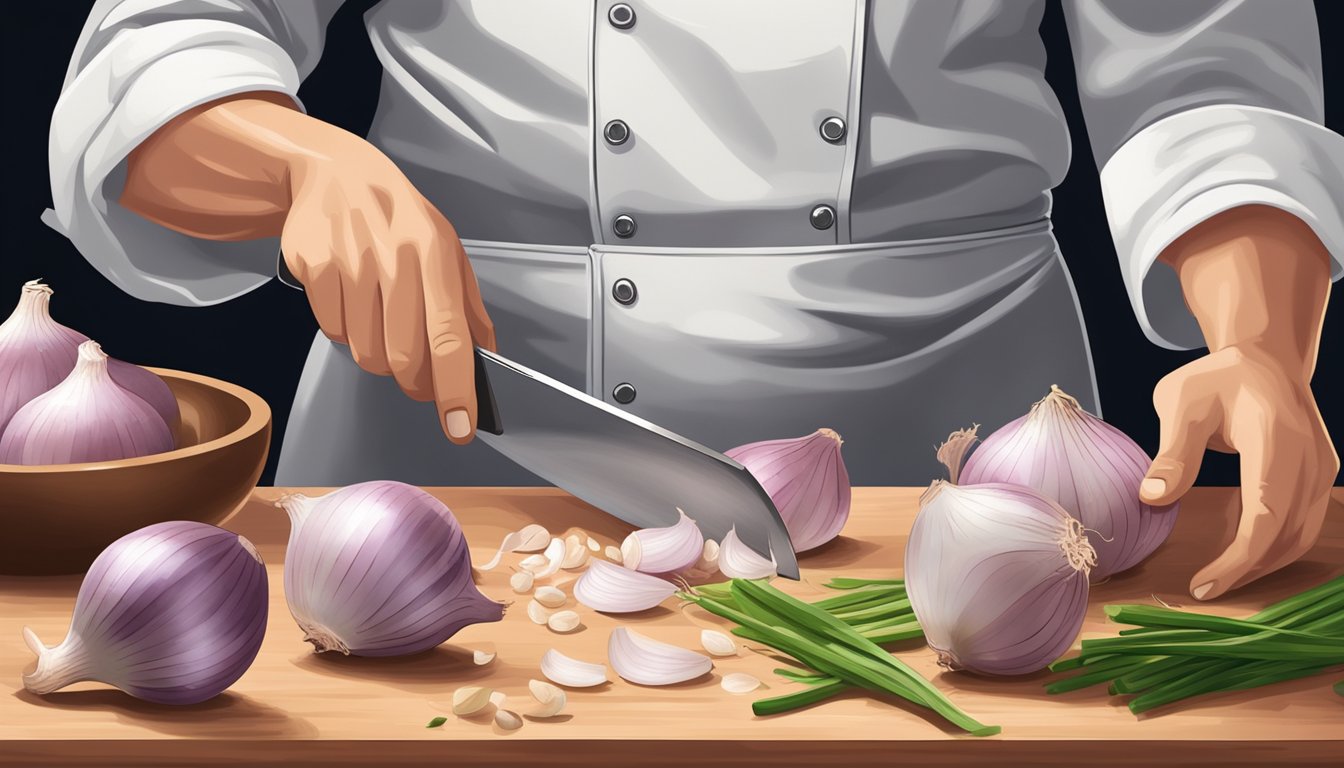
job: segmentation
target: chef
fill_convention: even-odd
[[[855,484],[922,485],[938,474],[931,447],[952,429],[976,420],[988,431],[1019,415],[1055,383],[1096,413],[1100,409],[1087,340],[1073,288],[1050,229],[1051,191],[1068,171],[1070,141],[1061,107],[1042,76],[1047,54],[1038,33],[1045,0],[595,0],[384,0],[364,17],[384,73],[377,113],[367,139],[306,116],[296,93],[319,59],[336,0],[98,1],[78,41],[50,129],[53,211],[46,217],[113,283],[143,300],[203,306],[230,300],[276,277],[278,248],[320,323],[293,405],[276,478],[281,485],[336,485],[380,477],[441,486],[536,482],[474,437],[472,345],[481,345],[715,449],[832,426],[846,438],[845,457]],[[1320,41],[1311,2],[1065,0],[1080,95],[1125,285],[1144,333],[1162,347],[1210,350],[1158,384],[1161,450],[1141,490],[1146,501],[1168,504],[1192,486],[1205,445],[1242,454],[1244,518],[1231,548],[1192,579],[1194,595],[1208,599],[1295,560],[1317,539],[1338,462],[1309,388],[1329,285],[1344,270],[1344,139],[1322,126]]]

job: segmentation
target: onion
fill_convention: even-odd
[[[238,680],[252,663],[260,648],[267,621],[268,594],[266,569],[253,545],[241,536],[204,523],[175,521],[144,527],[113,542],[95,559],[80,587],[67,637],[56,647],[46,648],[31,629],[24,627],[24,639],[39,659],[35,671],[23,677],[25,689],[44,695],[83,680],[108,683],[135,697],[162,704],[194,704],[214,697]]]
[[[939,479],[924,492],[906,549],[905,580],[911,606],[930,646],[944,667],[998,675],[1024,674],[1042,669],[1065,653],[1081,629],[1087,605],[1088,573],[1097,558],[1078,521],[1053,501],[1031,489],[1005,484],[953,485]]]
[[[805,437],[750,443],[727,451],[725,455],[741,463],[758,481],[776,506],[789,533],[795,551],[799,553],[819,547],[835,538],[847,521],[851,504],[851,484],[841,453],[842,439],[833,429],[823,428]]]
[[[470,556],[464,536],[449,508],[423,490],[396,481],[375,481],[352,485],[316,499],[292,493],[276,503],[289,513],[292,525],[284,572],[285,594],[292,614],[318,652],[333,651],[362,656],[409,655],[435,647],[469,624],[499,621],[503,615],[503,606],[484,597],[473,584]]]
[[[972,453],[961,472],[961,483],[1001,482],[1027,486],[1051,498],[1084,524],[1098,560],[1091,577],[1097,581],[1134,566],[1154,552],[1174,527],[1179,504],[1156,508],[1140,501],[1139,486],[1152,461],[1142,448],[1124,433],[1082,409],[1077,400],[1052,385],[1051,392],[1026,414],[994,432]]]
[[[116,383],[108,373],[108,358],[96,342],[86,341],[78,347],[78,361],[68,377],[55,387],[29,401],[13,415],[0,438],[0,464],[49,465],[119,460],[165,452],[173,449],[173,437],[162,417],[145,401]]]
[[[37,396],[50,390],[70,375],[77,361],[77,348],[89,339],[85,335],[58,323],[50,316],[49,305],[52,289],[39,281],[25,282],[17,307],[0,327],[0,430],[4,429],[18,409]],[[150,404],[169,427],[175,426],[180,418],[176,399],[169,388],[158,376],[140,367],[114,359],[108,359],[108,373],[114,381]]]

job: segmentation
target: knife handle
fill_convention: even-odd
[[[474,381],[477,403],[477,430],[499,435],[503,433],[501,421],[485,367],[482,351],[479,347],[474,349]],[[289,287],[300,291],[304,290],[302,284],[292,273],[285,262],[282,251],[277,250],[276,274],[278,281]]]

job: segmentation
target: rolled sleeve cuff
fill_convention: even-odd
[[[1146,336],[1157,345],[1173,349],[1193,349],[1204,345],[1201,330],[1186,306],[1175,270],[1156,261],[1165,248],[1194,226],[1226,210],[1246,205],[1269,205],[1295,215],[1311,227],[1332,257],[1332,281],[1344,276],[1344,137],[1320,125],[1282,111],[1235,105],[1214,105],[1181,112],[1149,125],[1125,142],[1104,165],[1100,175],[1108,221],[1120,261],[1122,275],[1136,316]]]
[[[49,151],[53,207],[42,220],[69,238],[90,263],[127,293],[146,300],[199,306],[225,301],[252,290],[274,277],[277,248],[275,239],[218,243],[191,237],[149,221],[122,207],[118,201],[124,186],[126,157],[146,138],[175,117],[199,105],[237,94],[256,91],[282,92],[297,101],[300,78],[292,59],[273,41],[237,25],[206,20],[184,20],[123,32],[80,69],[68,84],[53,112]]]

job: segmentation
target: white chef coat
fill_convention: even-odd
[[[992,429],[1057,382],[1095,408],[1095,387],[1075,298],[1048,229],[1051,190],[1068,171],[1070,143],[1061,108],[1042,77],[1046,53],[1038,33],[1044,0],[647,0],[625,4],[604,0],[384,0],[364,17],[385,77],[370,137],[451,220],[465,239],[505,354],[716,448],[815,428],[807,419],[832,415],[860,436],[857,482],[923,482],[931,475],[933,435],[977,419]],[[1207,217],[1240,204],[1267,204],[1289,211],[1310,225],[1333,256],[1332,277],[1344,274],[1344,138],[1324,128],[1319,36],[1310,2],[1065,0],[1080,93],[1125,285],[1144,333],[1163,347],[1190,348],[1203,343],[1171,270],[1155,261],[1164,246]],[[318,59],[336,0],[128,0],[97,3],[77,45],[51,126],[52,223],[122,289],[147,300],[202,305],[228,300],[274,278],[276,242],[205,242],[174,232],[119,207],[126,155],[177,113],[223,96],[266,89],[293,96]],[[393,382],[359,372],[342,348],[318,338],[309,356],[280,467],[284,482],[326,484],[396,474],[415,481],[518,481],[449,452],[432,412],[399,396]],[[435,458],[421,470],[408,468],[427,451]],[[434,468],[456,461],[456,476]]]

